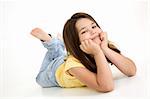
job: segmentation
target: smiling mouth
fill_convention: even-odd
[[[100,34],[99,33],[95,35],[91,38],[93,40],[98,37],[99,37]]]
[[[96,37],[97,39],[97,36],[91,39],[94,40]]]

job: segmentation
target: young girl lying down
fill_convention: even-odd
[[[86,86],[90,88],[94,89],[100,92],[108,92],[113,90],[114,88],[114,82],[111,70],[109,64],[113,64],[124,74],[129,77],[135,75],[136,73],[136,67],[133,61],[125,56],[121,54],[120,50],[115,47],[107,38],[107,33],[103,31],[97,23],[89,14],[83,13],[74,13],[70,19],[68,19],[64,26],[63,33],[63,41],[58,38],[54,38],[49,34],[45,33],[42,29],[38,28],[36,28],[31,31],[31,35],[32,35],[39,39],[43,44],[46,49],[47,47],[47,51],[43,61],[42,65],[38,74],[36,78],[37,83],[41,86],[44,87],[61,87],[65,88],[78,87]]]

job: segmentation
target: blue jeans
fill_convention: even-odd
[[[45,48],[47,48],[48,51],[47,51],[43,61],[42,64],[42,65],[38,74],[36,78],[36,81],[40,86],[45,87],[55,87],[59,86],[59,85],[56,80],[55,73],[58,67],[63,63],[64,63],[64,60],[66,56],[66,52],[65,50],[64,43],[60,40],[56,38],[51,38],[53,39],[49,42],[42,42],[42,44],[43,44]]]

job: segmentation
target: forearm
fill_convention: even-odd
[[[107,61],[104,54],[103,53],[101,49],[100,52],[98,54],[94,55],[94,58],[96,62],[97,68],[97,81],[99,85],[99,86],[103,87],[107,87],[105,86],[110,87],[114,86],[114,84],[112,74]]]
[[[135,75],[136,71],[136,67],[133,61],[128,58],[123,56],[123,55],[117,53],[109,48],[105,48],[104,47],[103,52],[108,59],[123,73],[128,76],[132,76]]]

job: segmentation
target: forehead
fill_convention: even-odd
[[[81,30],[80,29],[89,25],[91,25],[91,23],[95,23],[94,22],[87,18],[82,18],[80,19],[76,22],[76,26],[77,30]]]

